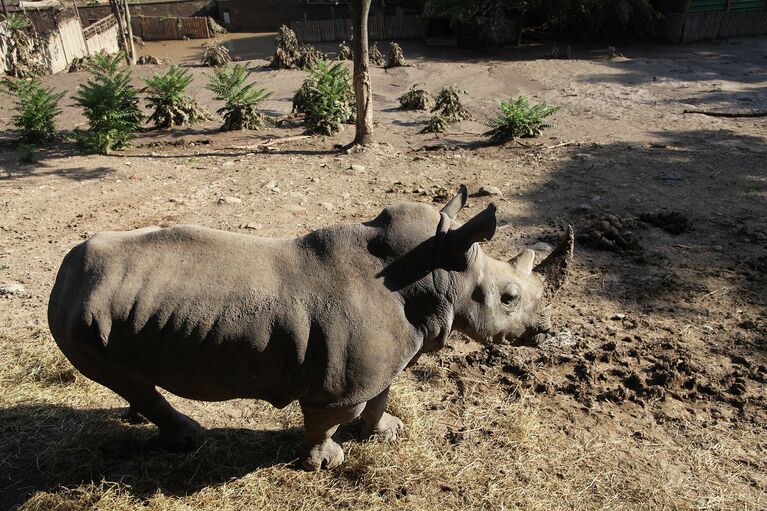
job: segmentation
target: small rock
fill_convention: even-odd
[[[220,205],[239,204],[243,202],[240,198],[232,196],[224,196],[219,198],[217,202]]]
[[[183,199],[172,197],[168,199],[169,202],[174,203],[182,203],[184,202]]]
[[[288,205],[286,208],[289,212],[295,216],[302,216],[306,214],[306,208],[303,207],[299,205]]]
[[[350,167],[350,169],[356,172],[362,172],[365,170],[365,166],[358,164],[351,164]]]
[[[263,184],[261,188],[264,189],[271,191],[274,193],[280,193],[280,189],[278,184],[277,182],[273,180],[269,180]]]
[[[550,252],[554,249],[553,248],[550,244],[543,242],[537,242],[530,247],[531,250],[538,252]]]
[[[259,223],[245,223],[240,225],[240,228],[255,230],[262,229],[263,225]]]
[[[594,203],[600,202],[602,200],[602,196],[598,195],[593,195],[590,199],[591,202]]]
[[[575,209],[576,212],[588,212],[593,210],[594,209],[592,205],[585,203],[580,203]]]
[[[487,185],[482,186],[476,194],[476,196],[502,196],[503,194],[501,190],[498,187]]]
[[[0,296],[5,295],[19,295],[25,293],[25,288],[21,284],[17,283],[10,283],[6,284],[0,285]]]
[[[616,313],[609,319],[617,321],[623,320],[626,316],[625,314],[621,313]]]
[[[681,175],[679,173],[675,172],[669,172],[660,176],[660,179],[664,181],[680,181],[683,179]]]
[[[335,210],[335,208],[333,204],[329,202],[321,202],[319,205],[323,208],[327,210],[327,211],[331,211],[331,212]]]
[[[231,167],[235,165],[234,161],[228,160],[222,163],[222,167]]]
[[[589,159],[593,159],[593,156],[589,154],[585,153],[577,153],[573,156],[576,158],[587,160]]]

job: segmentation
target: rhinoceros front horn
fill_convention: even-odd
[[[573,256],[574,244],[574,234],[572,226],[568,225],[566,229],[565,237],[561,243],[552,251],[550,255],[534,268],[534,271],[540,275],[545,284],[545,293],[548,298],[553,297],[564,284],[565,284]]]

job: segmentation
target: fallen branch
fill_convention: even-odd
[[[256,144],[245,146],[239,146],[235,149],[258,149],[295,141],[300,140],[306,139],[312,137],[309,135],[300,135],[298,136],[287,137],[276,139],[270,139]]]
[[[767,111],[759,112],[741,112],[743,113],[716,112],[700,110],[694,110],[686,109],[682,112],[685,114],[700,114],[704,115],[717,117],[738,118],[746,118],[767,117]]]

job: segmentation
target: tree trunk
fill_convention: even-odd
[[[354,40],[352,45],[354,56],[353,77],[356,102],[356,134],[353,144],[368,145],[373,143],[373,119],[371,85],[369,72],[368,21],[371,0],[352,0]]]
[[[135,65],[137,60],[133,37],[132,24],[128,3],[128,0],[123,0],[124,10],[124,15],[127,33],[126,35],[128,43],[129,51],[129,65]]]

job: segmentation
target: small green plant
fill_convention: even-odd
[[[205,45],[205,51],[202,60],[203,65],[211,67],[220,67],[232,61],[231,57],[227,48],[219,41],[213,40]]]
[[[406,93],[399,97],[400,107],[403,110],[426,110],[430,108],[434,101],[434,99],[430,92],[424,88],[421,88],[414,84]]]
[[[293,111],[306,114],[304,120],[307,133],[329,135],[339,132],[342,128],[342,124],[352,121],[354,117],[354,95],[348,70],[340,63],[329,64],[321,60],[316,65],[295,95],[293,101]]]
[[[38,79],[22,80],[11,80],[7,79],[0,82],[8,92],[16,96],[15,108],[16,112],[12,119],[14,125],[20,133],[23,141],[35,143],[44,143],[54,139],[56,135],[55,122],[57,116],[62,112],[57,106],[64,94],[55,92],[50,88],[44,87]]]
[[[538,104],[529,102],[524,96],[520,96],[516,101],[500,101],[499,106],[500,111],[496,117],[489,119],[486,124],[492,129],[483,134],[495,143],[504,143],[520,137],[534,137],[540,135],[544,129],[553,126],[544,122],[544,119],[554,113],[559,108],[545,103]]]
[[[156,75],[149,79],[145,80],[147,96],[147,106],[154,110],[149,119],[159,128],[168,128],[174,125],[180,126],[187,125],[210,119],[210,114],[206,109],[198,105],[196,101],[185,93],[192,80],[192,76],[188,70],[179,68],[174,65],[165,74]]]
[[[26,144],[22,143],[17,146],[20,152],[19,161],[23,163],[35,163],[37,160],[37,147],[33,144]]]
[[[256,129],[271,123],[271,119],[258,109],[260,103],[272,94],[265,89],[255,89],[255,83],[245,84],[251,73],[243,64],[236,64],[235,66],[227,65],[214,71],[213,75],[209,75],[209,81],[207,88],[215,93],[215,99],[226,102],[224,106],[217,111],[224,116],[224,123],[221,128],[222,131]]]
[[[138,92],[131,83],[131,72],[127,69],[121,69],[120,65],[125,55],[121,52],[112,56],[101,54],[95,54],[87,65],[88,69],[93,75],[73,97],[75,104],[83,108],[85,116],[88,120],[89,130],[78,134],[78,141],[90,151],[107,154],[113,150],[125,147],[135,131],[139,129],[143,116],[138,105]]]

